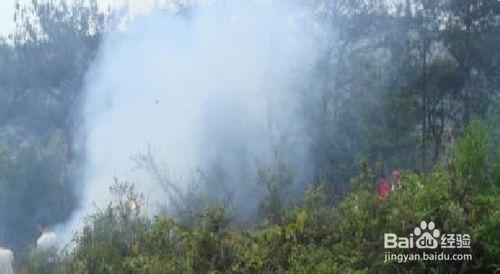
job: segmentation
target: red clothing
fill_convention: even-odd
[[[382,179],[380,182],[379,186],[379,190],[378,194],[380,198],[384,198],[388,196],[390,192],[390,186],[388,182],[386,180]]]

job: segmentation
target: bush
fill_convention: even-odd
[[[83,233],[76,240],[76,248],[73,253],[57,261],[55,265],[46,264],[55,273],[157,273],[392,273],[428,272],[439,273],[472,272],[493,272],[499,270],[500,252],[498,234],[500,223],[500,197],[494,171],[497,161],[486,152],[487,136],[479,128],[471,129],[457,145],[448,164],[436,167],[433,173],[425,175],[406,171],[400,179],[401,187],[385,198],[379,198],[373,184],[375,178],[365,162],[361,169],[362,173],[352,181],[353,192],[336,205],[332,205],[325,196],[324,186],[308,187],[303,196],[303,200],[287,207],[281,201],[281,192],[291,177],[283,164],[259,173],[262,182],[270,188],[268,199],[279,201],[265,204],[276,211],[272,222],[263,221],[260,230],[237,229],[232,223],[227,208],[205,205],[205,210],[185,227],[183,223],[167,217],[158,217],[152,222],[140,213],[141,199],[130,185],[117,183],[112,189],[116,199],[108,208],[91,217]],[[429,261],[398,263],[394,261],[384,262],[383,234],[391,232],[400,235],[409,235],[422,220],[434,221],[441,231],[448,233],[467,233],[472,236],[471,247],[467,252],[472,253],[473,261]],[[456,252],[451,249],[445,252]]]

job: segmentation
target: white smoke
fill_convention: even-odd
[[[145,173],[134,169],[135,162],[130,157],[151,146],[165,169],[181,177],[196,169],[209,170],[215,166],[223,171],[225,180],[235,189],[238,203],[245,204],[251,199],[244,184],[255,175],[255,161],[269,162],[272,158],[274,145],[282,150],[290,164],[301,171],[300,180],[305,180],[308,148],[307,134],[303,132],[300,108],[296,92],[305,88],[303,81],[311,70],[319,51],[314,38],[321,30],[312,13],[306,8],[282,2],[228,1],[209,5],[196,5],[179,14],[158,10],[134,19],[123,31],[115,32],[106,37],[97,60],[88,73],[84,108],[86,161],[83,180],[81,208],[63,228],[62,235],[81,226],[82,218],[93,210],[92,205],[105,206],[110,200],[108,189],[114,177],[133,182],[151,201],[160,202],[166,199],[158,185]]]

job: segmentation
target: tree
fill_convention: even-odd
[[[1,59],[0,66],[0,133],[2,137],[0,146],[5,148],[2,152],[2,163],[5,168],[0,179],[0,193],[2,206],[0,210],[0,238],[16,251],[26,251],[28,246],[36,237],[36,227],[40,225],[49,226],[65,220],[71,213],[77,203],[74,191],[75,183],[76,165],[83,155],[74,137],[78,129],[74,126],[79,119],[78,112],[81,96],[84,75],[90,62],[95,57],[104,27],[105,15],[98,11],[95,2],[89,6],[70,5],[63,2],[57,4],[35,2],[27,6],[16,5],[15,19],[16,31],[0,44]]]

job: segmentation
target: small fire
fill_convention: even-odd
[[[136,210],[138,206],[136,201],[134,200],[132,200],[129,202],[129,206],[132,211],[135,211]]]

